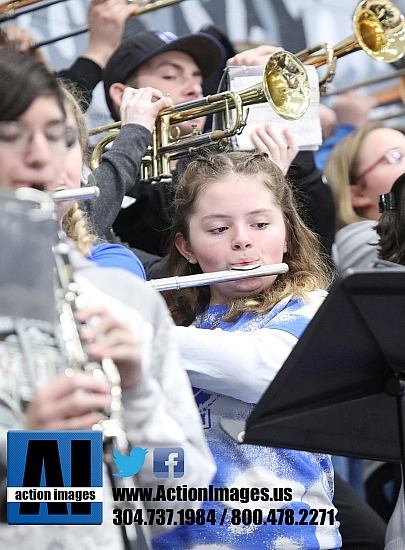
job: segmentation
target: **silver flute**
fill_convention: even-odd
[[[96,186],[89,186],[70,190],[71,189],[65,189],[58,191],[54,192],[51,196],[55,203],[70,200],[75,200],[77,201],[91,199],[99,197],[100,193],[100,189]]]
[[[287,273],[289,269],[288,265],[284,263],[262,266],[258,265],[242,267],[234,267],[229,270],[216,272],[204,273],[192,275],[170,277],[150,280],[145,284],[159,291],[174,290],[179,290],[184,288],[208,285],[222,282],[231,281],[249,278],[275,275]]]

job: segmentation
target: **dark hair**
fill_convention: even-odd
[[[299,295],[305,298],[307,292],[328,287],[332,279],[330,269],[321,257],[319,242],[315,234],[306,227],[297,212],[291,188],[277,165],[271,161],[265,153],[247,152],[229,152],[201,156],[188,165],[175,188],[172,206],[172,223],[167,260],[168,275],[179,276],[190,274],[190,267],[187,261],[178,251],[175,245],[175,235],[180,232],[188,241],[190,219],[193,214],[196,203],[205,188],[232,174],[240,174],[251,176],[254,181],[259,181],[273,194],[276,204],[282,209],[287,235],[287,251],[283,259],[289,266],[289,272],[285,275],[278,276],[271,288],[263,291],[258,295],[235,301],[232,305],[227,320],[235,319],[246,311],[259,314],[266,313],[279,301],[290,294]],[[180,325],[190,325],[196,316],[208,306],[210,297],[209,287],[195,287],[164,293],[175,322]],[[199,266],[192,265],[193,272],[201,272]]]
[[[403,265],[405,265],[405,174],[401,174],[394,183],[391,190],[396,207],[392,210],[386,210],[382,212],[376,227],[376,231],[380,238],[378,249],[379,258]]]
[[[55,98],[59,105],[63,113],[65,113],[64,102],[64,96],[55,75],[48,70],[43,64],[37,61],[29,54],[17,52],[10,48],[5,47],[0,49],[0,120],[14,120],[24,113],[39,96],[50,96]]]

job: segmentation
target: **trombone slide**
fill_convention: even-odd
[[[283,263],[264,266],[250,266],[247,268],[234,268],[230,270],[216,272],[195,274],[196,275],[178,276],[158,279],[154,279],[147,281],[147,285],[159,291],[174,290],[179,290],[183,288],[202,286],[217,283],[257,277],[284,274],[288,272],[288,265]]]

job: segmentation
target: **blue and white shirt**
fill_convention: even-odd
[[[235,322],[221,322],[227,307],[219,305],[209,307],[202,317],[195,320],[195,327],[177,327],[176,331],[183,362],[189,374],[209,445],[217,464],[217,473],[212,483],[213,488],[225,487],[232,490],[233,500],[204,501],[205,518],[211,509],[216,511],[208,517],[215,518],[215,522],[205,521],[204,525],[189,525],[179,527],[167,535],[153,539],[156,550],[221,550],[252,549],[287,550],[336,549],[342,547],[337,522],[332,519],[336,513],[333,503],[333,468],[329,455],[249,445],[240,445],[223,431],[219,423],[221,417],[245,421],[285,360],[326,296],[326,291],[310,292],[308,301],[298,298],[287,297],[266,314],[260,315],[245,313]],[[324,525],[309,525],[311,510],[328,510]],[[294,521],[279,521],[280,514],[273,509],[294,509],[294,514],[287,512]],[[307,525],[296,525],[305,514],[309,513]],[[185,455],[185,468],[193,468]],[[247,517],[246,526],[237,518]],[[253,521],[253,515],[258,519],[271,521]]]

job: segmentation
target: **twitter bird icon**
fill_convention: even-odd
[[[134,447],[130,452],[129,456],[124,455],[114,449],[113,452],[114,461],[120,473],[115,473],[112,475],[119,477],[128,477],[137,474],[141,469],[143,467],[148,449],[146,448]]]

